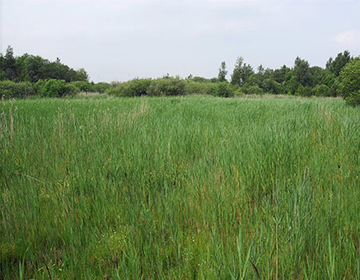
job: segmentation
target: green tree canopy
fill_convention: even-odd
[[[234,86],[235,85],[241,86],[245,84],[248,79],[254,72],[253,68],[249,65],[243,62],[244,61],[242,57],[239,57],[236,62],[231,78],[231,82]]]
[[[351,60],[351,61],[346,64],[340,73],[339,78],[339,89],[341,94],[346,101],[350,104],[355,106],[360,104],[360,57]]]
[[[306,86],[310,86],[312,82],[312,79],[310,71],[309,62],[300,58],[301,57],[297,57],[295,61],[295,63],[293,73],[296,81],[305,87]]]
[[[54,79],[63,80],[67,82],[74,81],[88,81],[89,77],[86,71],[82,68],[78,70],[75,70],[66,65],[62,64],[59,58],[52,62],[39,56],[30,55],[26,53],[18,57],[14,57],[13,47],[9,46],[4,57],[1,53],[0,60],[0,78],[3,80],[9,80],[17,82],[26,81],[34,83],[41,79]]]
[[[221,82],[226,82],[227,80],[226,81],[226,76],[228,72],[226,69],[226,64],[224,60],[221,64],[221,65],[219,69],[218,80]]]
[[[331,56],[330,58],[326,64],[326,69],[330,70],[331,72],[337,76],[339,76],[342,69],[351,59],[350,52],[346,50],[342,53],[339,53],[335,59],[333,61],[333,58]]]

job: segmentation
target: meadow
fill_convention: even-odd
[[[341,99],[293,98],[224,98],[190,96],[180,97],[39,99],[0,101],[0,278],[11,279],[273,279],[360,279],[360,108],[349,107]]]

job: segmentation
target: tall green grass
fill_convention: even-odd
[[[179,97],[175,98],[95,99],[54,99],[5,101],[0,103],[0,266],[0,273],[4,278],[67,279],[101,278],[124,279],[152,278],[191,279],[291,279],[360,279],[360,112],[358,108],[347,107],[342,100],[310,99],[222,99],[207,97]]]

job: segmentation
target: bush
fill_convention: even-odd
[[[77,88],[78,88],[78,92],[94,92],[96,91],[94,85],[85,81],[75,81],[73,82],[69,83]]]
[[[0,97],[8,99],[9,98],[22,98],[24,97],[36,95],[36,92],[32,84],[28,82],[22,82],[16,83],[12,81],[0,81]]]
[[[345,99],[348,104],[354,106],[359,106],[360,104],[360,90],[356,91],[354,91],[350,93],[349,94]]]
[[[284,93],[284,88],[283,90],[282,84],[279,83],[275,81],[273,81],[272,84],[272,93],[275,94],[280,94]]]
[[[360,57],[359,57],[352,60],[345,65],[340,73],[339,80],[339,90],[341,94],[348,104],[355,106],[360,105]]]
[[[225,82],[221,82],[216,85],[216,90],[215,95],[221,97],[228,97],[233,96],[233,91],[229,83]]]
[[[238,88],[234,89],[234,96],[243,96],[244,94],[244,93],[241,87],[236,87]]]
[[[207,79],[203,77],[194,76],[196,77],[191,78],[192,81],[202,83],[209,83],[212,81],[209,79]]]
[[[112,86],[109,84],[104,82],[101,82],[97,83],[93,86],[95,91],[96,92],[100,93],[104,93]]]
[[[295,95],[300,96],[307,97],[311,97],[309,96],[313,95],[313,92],[311,88],[307,86],[305,87],[301,85],[297,88],[297,89],[295,93]]]
[[[62,96],[74,94],[76,89],[73,85],[69,84],[68,84],[63,80],[50,79],[45,81],[40,82],[37,86],[40,94],[40,96],[45,97],[62,97]]]
[[[164,78],[156,80],[153,80],[149,88],[148,93],[151,96],[171,96],[184,95],[187,93],[186,90],[186,83],[185,81],[180,79],[181,78],[174,78],[170,77],[168,78]]]
[[[321,84],[322,85],[318,85],[313,88],[313,92],[315,95],[316,96],[326,97],[331,96],[331,90],[327,85]]]
[[[198,82],[197,82],[190,80],[186,80],[186,93],[189,94],[198,94],[211,95],[215,95],[216,89],[216,85],[212,83]]]
[[[134,97],[136,96],[147,95],[148,93],[149,88],[153,80],[149,79],[135,79],[127,82],[119,83],[120,84],[115,84],[107,90],[107,93],[111,95],[120,96]]]
[[[37,95],[41,95],[41,93],[40,93],[46,82],[46,80],[43,80],[42,79],[38,80],[34,85],[34,88],[36,92]]]
[[[65,92],[65,95],[74,95],[80,92],[81,92],[78,87],[77,87],[74,85],[70,83],[66,83],[65,90],[66,94]]]
[[[255,85],[253,86],[247,86],[243,87],[242,92],[245,94],[254,94],[259,95],[264,94],[264,92],[259,86]]]

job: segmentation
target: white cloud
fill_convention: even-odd
[[[360,47],[360,32],[356,30],[351,30],[353,31],[349,31],[343,32],[339,34],[335,37],[335,41],[343,47]]]

